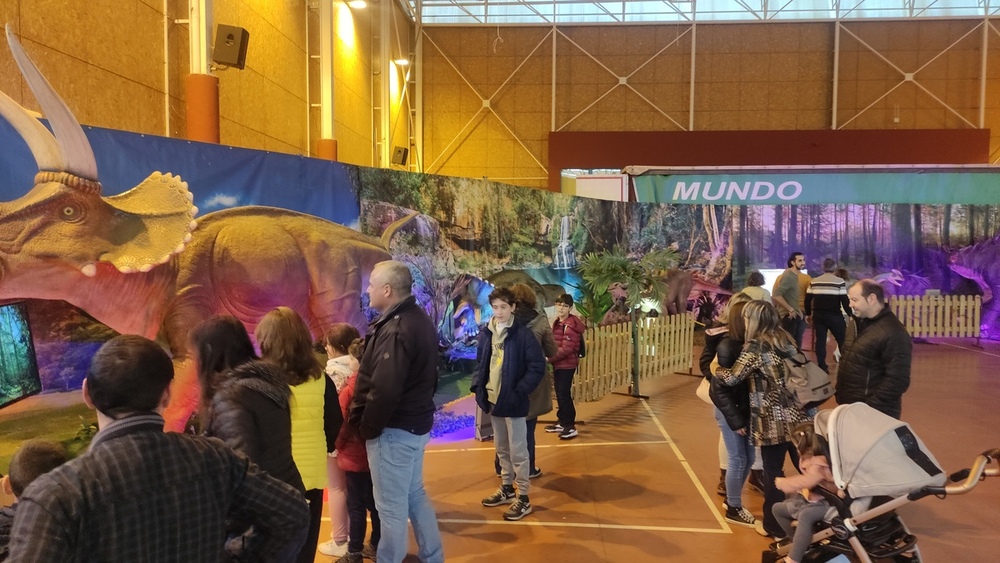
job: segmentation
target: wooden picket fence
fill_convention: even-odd
[[[585,338],[587,355],[581,359],[572,390],[575,401],[596,401],[613,391],[627,387],[632,381],[633,354],[630,322],[588,329]],[[694,321],[688,313],[643,319],[638,324],[640,382],[678,371],[690,370],[693,366]]]
[[[912,337],[980,337],[981,309],[982,304],[980,296],[940,295],[942,296],[900,296],[892,298],[889,302],[892,311],[904,325]]]

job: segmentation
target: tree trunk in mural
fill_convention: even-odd
[[[789,252],[799,251],[798,244],[798,206],[790,205],[788,212],[789,216],[788,241]]]
[[[841,231],[843,234],[843,239],[841,245],[840,264],[845,265],[851,263],[850,244],[851,239],[850,228],[850,219],[851,205],[844,205],[843,230]]]
[[[779,205],[774,207],[774,227],[772,237],[772,242],[770,256],[771,267],[777,267],[785,264],[784,256],[783,219],[783,207]]]
[[[705,269],[705,278],[714,283],[719,284],[729,273],[732,256],[732,206],[726,206],[722,208],[722,223],[720,227],[716,205],[704,205],[703,210],[703,218],[710,251],[710,257]]]
[[[747,240],[749,235],[748,230],[748,211],[746,206],[739,206],[739,232],[737,241],[738,249],[738,253],[736,270],[737,274],[741,276],[746,274],[747,267],[749,263],[749,257],[747,251]]]
[[[913,272],[920,272],[923,268],[923,251],[922,218],[922,206],[919,204],[913,204],[913,233],[912,256]]]
[[[951,243],[950,239],[951,221],[952,205],[947,203],[944,207],[944,213],[942,221],[941,243],[946,252],[952,251],[950,247]],[[946,264],[942,264],[943,276],[943,285],[942,289],[946,294],[951,291],[951,283],[950,269]]]
[[[975,205],[967,205],[967,218],[968,240],[968,245],[974,244],[975,240]]]
[[[870,259],[869,265],[873,270],[877,270],[879,261],[879,257],[876,250],[879,230],[878,228],[879,220],[879,205],[872,205],[872,213],[870,235],[868,243],[868,255]]]
[[[912,211],[910,204],[892,204],[890,208],[892,243],[892,261],[889,266],[915,271],[912,263],[913,231],[911,224]]]

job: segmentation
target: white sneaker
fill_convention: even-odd
[[[347,553],[348,547],[348,541],[338,542],[334,540],[329,541],[321,544],[318,547],[319,553],[326,556],[339,557]]]

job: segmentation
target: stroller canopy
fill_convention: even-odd
[[[835,484],[855,498],[870,496],[899,496],[928,485],[944,485],[946,476],[938,463],[907,424],[882,413],[863,403],[854,403],[819,412],[815,419],[815,432],[827,438],[830,448],[830,462]]]

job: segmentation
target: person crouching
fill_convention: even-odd
[[[514,321],[515,297],[509,288],[497,288],[490,296],[493,317],[479,335],[477,362],[471,388],[481,409],[490,415],[494,434],[494,444],[501,468],[501,487],[496,493],[482,500],[482,504],[489,507],[512,504],[504,515],[504,520],[519,520],[532,512],[529,496],[529,476],[531,469],[528,453],[526,419],[529,408],[529,395],[540,382],[546,368],[546,360],[542,348],[529,329]]]

